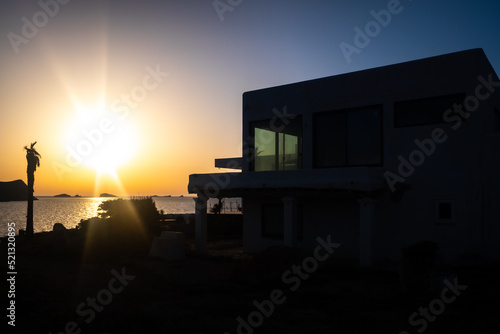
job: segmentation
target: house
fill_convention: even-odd
[[[243,247],[246,252],[255,253],[271,246],[284,245],[314,249],[318,238],[330,235],[333,241],[341,244],[334,254],[339,257],[357,259],[363,267],[382,261],[398,261],[403,247],[422,241],[432,241],[438,243],[440,260],[452,264],[500,259],[500,116],[500,81],[481,48],[413,61],[243,93],[243,156],[232,159],[216,159],[216,166],[242,170],[232,173],[194,174],[189,176],[188,192],[196,194],[196,217],[197,247],[202,252],[206,241],[206,200],[213,197],[243,197]]]

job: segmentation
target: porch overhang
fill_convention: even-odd
[[[370,197],[376,192],[387,188],[384,176],[385,169],[381,167],[356,167],[354,168],[338,168],[309,170],[275,171],[233,173],[193,174],[189,176],[188,192],[197,194],[195,223],[196,233],[196,248],[198,252],[204,253],[206,249],[207,237],[207,204],[208,198],[220,197],[240,197],[257,196],[264,197],[271,195],[282,197],[284,205],[284,244],[294,248],[297,238],[297,197],[313,196],[318,193],[331,195],[336,194],[343,197],[350,196],[357,198],[360,205],[360,265],[368,267],[372,265],[373,260],[372,251],[372,231],[375,218],[375,200]]]
[[[193,174],[189,176],[188,192],[199,194],[206,197],[241,197],[247,194],[274,191],[289,191],[300,192],[330,190],[341,190],[365,193],[373,192],[387,188],[384,176],[385,169],[381,167],[351,167],[349,168],[338,168],[306,170],[274,171],[231,173]]]

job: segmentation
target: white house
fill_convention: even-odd
[[[231,159],[216,159],[216,166],[238,169],[242,172],[189,175],[188,191],[197,195],[197,246],[202,252],[206,241],[206,200],[211,197],[242,197],[244,219],[243,236],[244,251],[254,253],[276,244],[314,249],[317,237],[331,235],[334,242],[341,243],[335,254],[339,257],[359,259],[361,265],[369,266],[378,261],[397,261],[403,247],[425,240],[438,242],[441,259],[448,263],[500,260],[500,82],[481,48],[450,54],[345,74],[247,92],[243,94],[243,157]]]

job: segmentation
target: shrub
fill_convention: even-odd
[[[99,216],[85,220],[81,220],[78,227],[86,232],[86,246],[88,251],[99,254],[103,251],[113,254],[117,253],[125,255],[140,255],[147,252],[153,237],[159,229],[159,224],[160,215],[151,197],[136,197],[129,199],[119,199],[107,201],[101,203],[98,210]]]

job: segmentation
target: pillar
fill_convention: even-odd
[[[205,253],[206,249],[207,239],[207,202],[208,198],[198,193],[198,197],[194,198],[195,202],[195,244],[196,252],[201,253]]]

